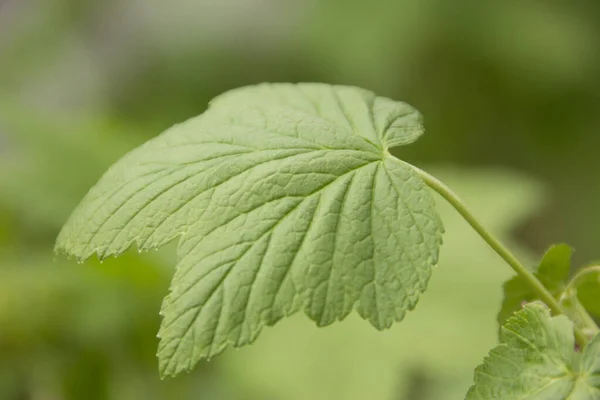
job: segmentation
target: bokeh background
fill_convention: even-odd
[[[600,183],[600,1],[509,0],[499,1],[395,0],[0,0],[0,399],[5,400],[328,400],[332,399],[413,400],[462,399],[471,383],[473,369],[496,342],[495,316],[501,300],[501,283],[512,273],[446,204],[438,202],[448,229],[441,261],[417,310],[388,332],[377,332],[355,316],[326,329],[318,329],[301,314],[264,331],[255,345],[227,352],[212,361],[201,363],[191,375],[159,381],[155,356],[160,302],[166,293],[175,260],[172,247],[151,255],[132,253],[115,260],[78,265],[52,256],[53,239],[75,205],[111,162],[173,124],[202,112],[212,97],[233,87],[266,81],[312,81],[357,85],[415,105],[426,117],[427,136],[398,155],[440,176],[465,199],[487,226],[509,243],[531,266],[552,242],[567,242],[576,248],[575,265],[600,258]]]

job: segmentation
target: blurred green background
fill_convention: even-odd
[[[0,0],[0,400],[131,400],[135,399],[268,400],[413,400],[462,399],[471,383],[472,371],[496,342],[495,315],[500,305],[502,281],[512,276],[509,270],[448,206],[439,201],[447,230],[441,261],[417,310],[388,332],[378,332],[354,316],[327,329],[318,329],[301,314],[263,332],[256,344],[200,364],[193,374],[160,382],[155,358],[160,302],[166,293],[175,258],[171,248],[152,254],[129,254],[108,262],[79,265],[52,256],[53,241],[69,213],[102,172],[123,154],[177,122],[202,112],[210,98],[230,88],[265,81],[314,81],[362,86],[382,95],[411,103],[424,113],[428,135],[398,155],[439,175],[465,199],[488,227],[506,240],[531,265],[552,242],[566,242],[576,247],[576,265],[600,257],[600,184],[600,1],[558,1],[334,0]]]

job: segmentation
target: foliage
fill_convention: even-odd
[[[565,244],[554,246],[547,251],[534,274],[555,297],[560,298],[566,288],[566,284],[570,274],[571,264],[571,259],[573,251],[569,246]],[[531,302],[538,299],[536,294],[522,277],[516,276],[504,284],[504,299],[498,317],[499,325],[503,325],[509,317],[522,308],[523,304],[527,302]]]
[[[179,238],[179,263],[169,293],[163,303],[158,356],[162,377],[190,371],[199,360],[219,354],[227,345],[240,346],[253,342],[263,327],[303,309],[320,327],[345,318],[353,308],[378,329],[388,328],[414,308],[429,279],[432,267],[437,264],[443,228],[426,185],[439,192],[520,276],[505,285],[507,296],[499,318],[503,324],[501,344],[475,373],[475,386],[468,392],[467,399],[546,398],[593,398],[600,385],[592,376],[597,373],[594,359],[597,327],[576,296],[577,280],[565,283],[571,252],[567,246],[555,246],[545,257],[535,275],[529,271],[477,221],[460,200],[440,180],[392,156],[387,149],[415,141],[423,132],[419,113],[409,105],[383,98],[358,88],[317,84],[265,84],[234,90],[218,97],[204,114],[174,127],[127,155],[112,167],[79,205],[57,238],[56,250],[83,261],[95,254],[102,260],[111,255],[118,256],[135,243],[140,251],[155,249]],[[543,306],[531,305],[511,316],[521,302],[541,299],[557,314],[567,314],[553,319]],[[580,365],[575,364],[574,337],[584,349]]]
[[[566,244],[552,246],[546,253],[540,263],[534,275],[539,279],[548,290],[564,307],[566,312],[573,321],[583,329],[591,329],[590,334],[595,335],[598,331],[587,312],[597,315],[599,303],[596,297],[599,289],[599,266],[591,266],[580,268],[578,274],[570,280],[571,260],[574,250]],[[515,276],[504,284],[504,299],[498,317],[499,324],[503,325],[509,317],[522,308],[524,304],[538,300],[538,296],[521,276]]]
[[[0,345],[4,355],[0,363],[0,398],[15,399],[18,393],[43,393],[66,400],[88,399],[93,391],[97,399],[189,399],[201,394],[203,399],[322,399],[407,398],[423,400],[460,399],[470,385],[472,368],[495,342],[493,315],[501,298],[497,283],[510,277],[493,253],[479,243],[466,253],[463,249],[478,238],[445,203],[437,205],[447,231],[439,265],[416,313],[411,313],[403,323],[387,332],[378,332],[352,316],[328,329],[317,329],[302,316],[292,317],[263,333],[254,345],[237,352],[228,352],[209,363],[202,362],[191,376],[157,382],[154,335],[159,321],[156,310],[171,278],[171,251],[125,255],[84,266],[52,262],[46,242],[24,245],[32,238],[18,228],[21,217],[30,225],[53,232],[67,215],[65,209],[79,200],[93,176],[78,172],[88,170],[97,175],[118,157],[118,152],[136,144],[123,124],[97,124],[98,119],[55,121],[36,116],[42,123],[20,120],[17,113],[2,117],[20,130],[8,138],[25,157],[15,164],[12,157],[0,160],[8,167],[0,170],[0,178],[9,185],[0,186],[0,191],[11,189],[11,197],[6,196],[0,228],[7,231],[5,246],[35,254],[34,258],[0,253],[1,326],[11,326],[0,334]],[[447,167],[436,168],[435,173],[453,186],[491,229],[508,241],[509,233],[540,209],[542,194],[537,183],[518,174],[497,170],[454,169]],[[65,330],[64,319],[89,322],[74,325],[90,328]],[[50,130],[66,140],[44,141]],[[54,209],[39,199],[57,199]],[[18,185],[39,190],[34,197]],[[94,153],[87,150],[90,145],[103,143]],[[65,332],[58,335],[40,335],[40,332]],[[49,185],[34,185],[35,181],[53,183]]]
[[[2,0],[0,7],[0,306],[0,355],[0,400],[242,399],[246,400],[366,398],[377,400],[430,400],[463,398],[471,382],[470,371],[497,341],[495,318],[502,298],[500,285],[511,273],[444,201],[437,204],[447,231],[439,263],[417,310],[388,331],[378,333],[354,314],[327,329],[317,329],[303,314],[291,317],[262,332],[255,344],[201,363],[191,375],[159,382],[156,367],[156,334],[160,320],[156,312],[168,287],[175,258],[170,249],[80,265],[53,260],[51,253],[59,229],[93,182],[119,157],[172,124],[202,112],[209,99],[230,88],[266,81],[302,81],[360,85],[391,98],[407,100],[426,115],[427,134],[413,146],[393,149],[392,154],[434,173],[462,196],[477,217],[534,269],[549,243],[567,242],[575,246],[572,274],[596,257],[600,224],[597,152],[600,147],[599,79],[600,2],[468,2],[467,8],[442,0],[415,2],[402,0],[298,2],[238,0],[200,2],[51,0],[29,2]],[[58,338],[41,332],[68,332],[62,321],[93,319],[97,313],[102,320],[91,335]],[[577,296],[591,314],[597,301],[598,275],[585,274],[577,287]],[[242,397],[230,393],[242,381]],[[97,346],[103,330],[110,339]],[[156,286],[135,283],[158,279]]]
[[[523,399],[590,400],[597,399],[600,395],[600,335],[587,344],[580,355],[574,351],[573,323],[565,316],[551,317],[549,311],[545,305],[538,303],[532,303],[510,317],[502,328],[501,344],[491,351],[484,364],[475,370],[475,383],[467,396],[467,400],[490,399]]]
[[[159,358],[163,376],[191,369],[199,359],[218,355],[228,344],[240,346],[254,341],[261,328],[301,309],[321,326],[345,318],[353,307],[379,329],[387,328],[414,307],[429,278],[432,265],[437,264],[442,228],[429,192],[414,171],[405,163],[397,162],[387,153],[388,147],[410,143],[423,133],[419,115],[413,108],[358,89],[315,85],[266,85],[233,91],[216,99],[206,113],[172,129],[117,162],[86,197],[58,237],[57,249],[84,261],[96,252],[101,259],[121,253],[135,243],[140,250],[155,249],[180,236],[178,269],[162,309],[163,320]]]
[[[426,291],[419,302],[416,312],[409,313],[403,322],[385,331],[377,331],[353,313],[344,321],[324,329],[316,329],[313,322],[301,315],[293,316],[264,331],[254,344],[234,352],[226,352],[214,361],[222,361],[224,370],[235,381],[242,382],[246,388],[272,394],[275,399],[298,400],[327,400],[341,398],[348,400],[381,399],[455,400],[462,399],[472,383],[473,368],[496,343],[497,331],[495,316],[502,298],[500,283],[510,278],[510,271],[448,204],[441,202],[437,207],[446,229],[439,267],[435,269]],[[503,171],[444,168],[434,168],[436,176],[440,176],[458,192],[489,228],[511,243],[525,259],[533,259],[532,255],[510,238],[510,233],[539,210],[543,197],[539,184],[520,175]]]

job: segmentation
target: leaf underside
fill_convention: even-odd
[[[318,84],[264,84],[232,90],[214,99],[206,113],[177,125],[118,160],[80,203],[57,238],[56,251],[84,260],[95,254],[101,259],[119,255],[133,245],[142,251],[155,249],[179,238],[178,263],[169,294],[163,302],[158,354],[161,376],[172,376],[192,369],[199,359],[214,357],[229,345],[242,346],[255,340],[262,327],[302,310],[321,327],[345,318],[353,309],[379,329],[387,328],[414,308],[429,279],[432,267],[437,263],[443,229],[432,196],[411,166],[389,155],[388,148],[413,143],[423,132],[420,113],[406,103],[391,101],[359,88]]]
[[[548,308],[538,301],[527,305],[512,317],[508,319],[501,332],[501,344],[490,352],[484,363],[475,370],[475,383],[467,395],[467,400],[591,400],[600,398],[600,335],[586,346],[581,354],[574,351],[573,323],[565,316],[551,317]]]

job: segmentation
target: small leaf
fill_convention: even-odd
[[[585,275],[578,283],[577,281],[576,291],[578,299],[584,308],[589,312],[600,318],[600,263],[596,263],[592,266],[584,267],[578,272],[586,271]]]
[[[354,309],[378,329],[388,328],[414,308],[429,279],[432,267],[437,263],[443,228],[435,209],[432,195],[411,166],[389,155],[388,147],[413,143],[423,132],[420,114],[409,105],[383,98],[358,88],[317,84],[265,84],[230,91],[214,100],[207,112],[175,127],[128,154],[105,174],[74,212],[58,238],[56,250],[84,260],[94,254],[101,258],[120,254],[135,243],[140,250],[153,250],[179,237],[178,265],[169,294],[163,303],[158,356],[163,377],[191,370],[198,360],[218,355],[227,345],[240,346],[253,342],[263,327],[301,310],[321,326],[343,319]]]
[[[569,246],[565,244],[560,244],[551,247],[545,254],[536,271],[535,275],[546,287],[554,296],[558,297],[564,291],[570,272],[573,249]],[[515,276],[504,284],[504,298],[502,306],[498,316],[498,321],[501,326],[502,324],[517,311],[521,309],[524,303],[528,303],[538,299],[537,295],[525,281],[519,276]]]
[[[574,251],[569,245],[563,244],[551,246],[544,256],[538,268],[537,275],[551,285],[559,286],[567,280],[569,276],[571,265],[571,261]]]
[[[491,351],[484,363],[475,370],[474,379],[475,383],[467,395],[466,400],[546,400],[591,400],[600,398],[600,380],[598,376],[600,369],[600,336],[595,337],[584,349],[581,357],[574,351],[573,323],[565,316],[551,317],[548,307],[538,302],[527,305],[507,321],[501,331],[501,344]]]

